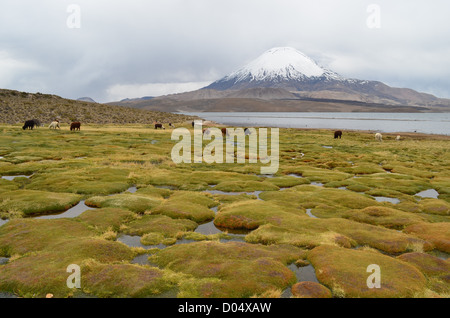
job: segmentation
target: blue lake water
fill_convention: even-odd
[[[413,132],[433,134],[450,135],[450,113],[339,113],[315,113],[311,112],[307,113],[293,112],[185,112],[184,114],[198,116],[206,120],[210,120],[221,124],[237,126],[243,126],[293,128],[312,128],[331,129],[354,130],[369,130],[381,132]]]

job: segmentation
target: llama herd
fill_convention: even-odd
[[[42,126],[40,121],[36,119],[26,120],[22,129],[25,130],[30,129],[31,131],[34,127],[38,127]],[[59,120],[56,119],[50,123],[48,129],[61,129]],[[70,125],[70,130],[73,131],[80,130],[81,124],[80,122],[72,122]],[[334,131],[334,139],[342,139],[343,132],[339,130]],[[377,132],[375,135],[375,140],[380,142],[384,141],[383,140],[382,134]],[[154,126],[156,130],[157,128],[161,129],[166,130],[163,124],[155,122]],[[222,135],[228,135],[226,128],[222,128]],[[203,129],[203,134],[209,134],[209,128]],[[245,134],[248,135],[250,134],[250,130],[247,128],[245,128]],[[398,141],[402,138],[398,134],[395,139]],[[169,127],[176,128],[172,123],[168,123]],[[194,126],[194,122],[192,122],[192,126]]]
[[[39,127],[43,126],[40,121],[36,119],[31,119],[33,120],[26,120],[22,128],[24,130],[33,130],[34,128],[35,127]],[[57,120],[52,121],[48,127],[50,129],[61,129],[59,120],[55,119]],[[70,130],[80,130],[81,124],[80,122],[72,122],[70,125]]]

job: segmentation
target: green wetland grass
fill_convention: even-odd
[[[400,141],[388,133],[380,143],[368,132],[344,132],[343,139],[335,140],[330,130],[280,129],[280,161],[278,171],[272,175],[260,175],[261,163],[175,164],[171,159],[171,151],[176,142],[171,140],[171,129],[156,130],[149,125],[84,125],[81,131],[72,132],[66,127],[53,132],[43,127],[24,132],[19,125],[1,125],[0,133],[0,292],[23,297],[86,297],[287,297],[450,297],[450,137],[403,133]],[[67,266],[77,264],[81,271],[81,288],[67,288]],[[369,288],[367,267],[373,264],[380,266],[381,288]],[[64,215],[65,211],[82,206],[91,208],[76,214]],[[177,123],[177,127],[192,129],[189,123]],[[313,278],[305,274],[308,270],[313,272]],[[126,244],[130,238],[137,244]]]

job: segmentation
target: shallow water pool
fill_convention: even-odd
[[[400,200],[396,198],[392,198],[380,196],[376,197],[372,197],[378,202],[389,202],[393,204],[397,204],[400,203]]]
[[[423,198],[433,198],[437,199],[439,195],[439,194],[436,190],[432,189],[428,189],[415,194],[417,196],[419,196]]]
[[[3,176],[0,178],[5,179],[11,181],[15,179],[15,178],[22,177],[29,178],[33,175],[17,175],[13,176]]]
[[[308,265],[303,267],[298,267],[293,263],[288,266],[289,269],[293,271],[297,279],[297,283],[299,282],[303,282],[308,281],[313,282],[320,283],[317,278],[316,275],[315,269],[312,265]],[[281,298],[288,298],[292,297],[291,286],[290,287],[284,290],[282,294]]]
[[[46,215],[35,217],[37,219],[49,219],[70,218],[74,218],[80,215],[84,212],[88,210],[91,210],[96,209],[90,207],[86,205],[84,200],[83,200],[78,203],[78,204],[64,212],[56,214]]]
[[[306,214],[312,218],[317,218],[319,217],[315,216],[311,213],[311,209],[307,209],[306,212]]]

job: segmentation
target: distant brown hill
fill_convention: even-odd
[[[65,99],[58,96],[38,93],[35,94],[10,90],[0,89],[0,123],[11,124],[22,123],[26,120],[31,119],[38,119],[43,123],[48,123],[57,118],[62,122],[69,123],[73,121],[80,121],[84,123],[107,124],[129,124],[134,123],[151,124],[156,120],[163,123],[174,122],[183,122],[197,117],[188,116],[157,111],[152,111],[127,107],[115,106],[75,100]]]
[[[221,91],[210,89],[203,89],[191,92],[157,97],[150,100],[135,99],[131,101],[114,102],[109,104],[153,110],[172,112],[288,112],[450,112],[450,100],[444,100],[440,103],[430,105],[386,104],[384,100],[358,98],[338,92],[306,92],[302,94],[298,92],[290,92],[281,88],[263,88],[259,87],[239,90]]]

